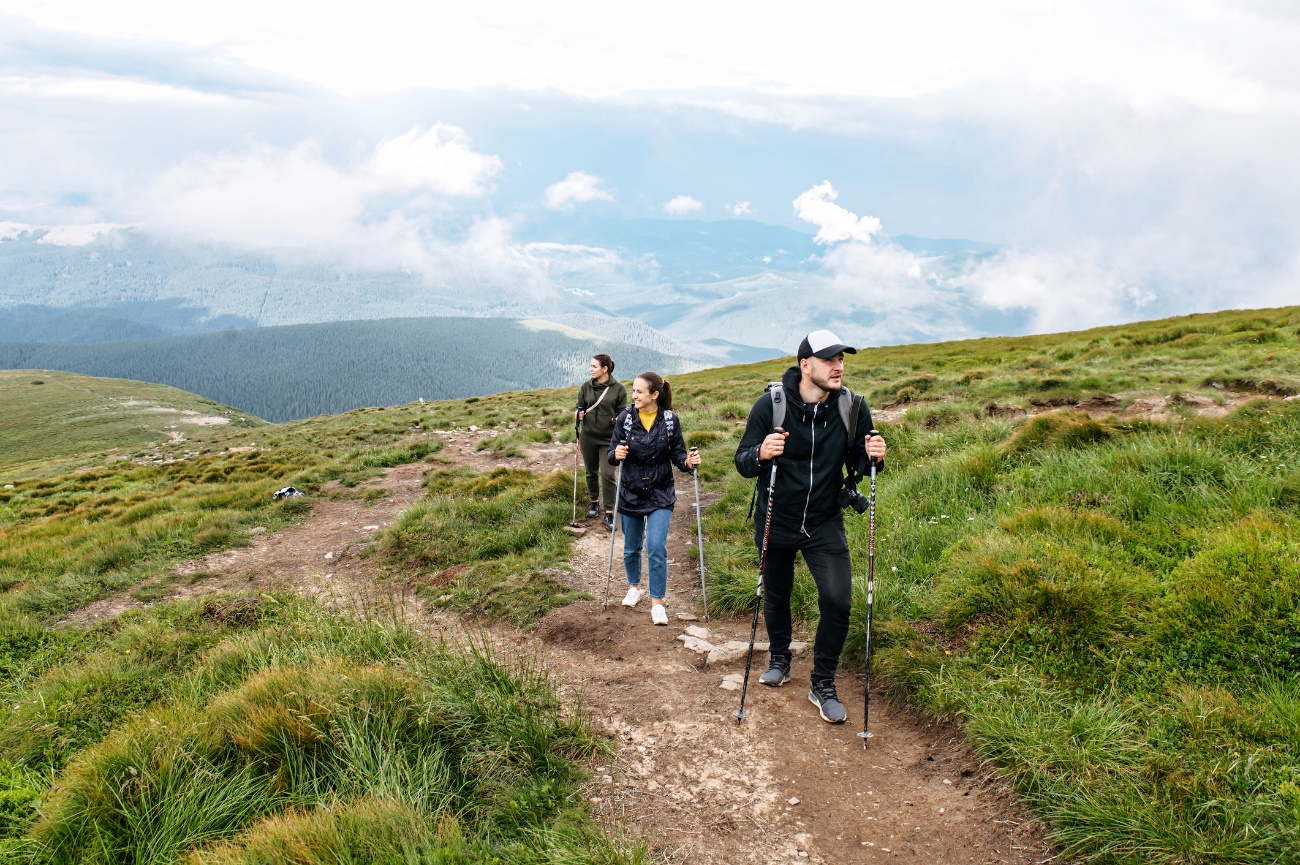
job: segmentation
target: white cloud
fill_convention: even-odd
[[[400,204],[385,217],[365,219],[367,208],[377,197],[434,193],[462,198],[487,194],[490,182],[502,169],[498,156],[475,153],[462,129],[439,124],[423,131],[417,129],[381,143],[356,166],[338,166],[325,158],[316,142],[306,141],[288,149],[257,142],[238,152],[193,155],[155,178],[133,206],[152,231],[211,241],[266,247],[330,247],[339,243],[356,244],[355,238],[382,224],[389,233],[404,221]]]
[[[502,160],[497,156],[474,152],[464,129],[444,124],[436,124],[423,132],[416,128],[403,135],[380,143],[366,166],[367,173],[378,182],[398,189],[425,188],[441,194],[468,197],[485,195],[489,190],[488,183],[502,171]]]
[[[144,220],[155,231],[192,237],[201,240],[258,246],[311,247],[346,239],[362,215],[367,195],[367,182],[325,160],[316,144],[308,142],[287,150],[257,143],[244,152],[194,156],[161,174],[145,192],[141,204]]]
[[[743,201],[731,207],[733,215],[738,217],[752,214],[752,207],[750,201]]]
[[[671,215],[682,215],[698,211],[703,207],[703,203],[689,195],[679,195],[664,204],[664,211]]]
[[[0,240],[14,240],[24,236],[42,235],[35,242],[42,244],[58,246],[80,246],[87,245],[116,230],[133,228],[131,224],[105,223],[71,224],[59,225],[39,225],[0,221]]]
[[[598,177],[579,170],[569,173],[563,180],[555,182],[546,188],[544,198],[546,206],[552,209],[563,210],[570,210],[575,203],[582,203],[599,200],[612,201],[615,197],[604,188],[604,181]]]
[[[803,14],[772,5],[761,14],[736,16],[731,5],[665,0],[654,17],[633,16],[597,0],[573,0],[556,10],[514,0],[480,6],[436,4],[415,8],[402,0],[372,0],[361,22],[348,9],[300,0],[233,0],[201,7],[158,0],[109,5],[95,0],[6,0],[6,11],[52,28],[93,35],[224,47],[231,57],[250,65],[357,98],[429,87],[464,90],[494,87],[559,90],[588,97],[649,91],[696,91],[735,88],[769,92],[900,98],[1006,81],[1032,81],[1046,93],[1075,89],[1114,94],[1137,105],[1172,101],[1196,106],[1264,107],[1295,90],[1293,49],[1300,39],[1300,20],[1281,3],[1235,0],[1106,0],[1047,4],[1002,0],[973,4],[959,0],[919,0],[910,4],[835,1]],[[791,45],[816,45],[816,51],[789,51]]]
[[[799,195],[793,202],[795,216],[802,220],[818,226],[819,230],[814,239],[818,244],[832,244],[847,240],[869,241],[880,230],[881,224],[879,219],[869,216],[859,217],[834,202],[838,197],[838,193],[827,180]]]
[[[40,74],[0,76],[0,93],[13,96],[120,103],[167,103],[171,102],[220,104],[234,102],[232,98],[222,94],[213,94],[165,83],[112,76],[59,76]]]

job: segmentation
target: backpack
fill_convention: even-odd
[[[847,432],[846,443],[846,453],[853,443],[853,434],[856,427],[859,410],[865,399],[852,393],[851,389],[841,386],[840,398],[837,402],[839,414]],[[786,402],[782,381],[770,382],[766,391],[773,402],[772,431],[782,428],[786,411]],[[747,520],[752,519],[756,505],[758,489],[761,478],[755,478],[755,486],[752,494]]]

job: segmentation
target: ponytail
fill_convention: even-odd
[[[659,393],[656,402],[660,410],[672,410],[672,402],[671,387],[668,381],[655,372],[643,372],[636,377],[645,381],[651,393]]]

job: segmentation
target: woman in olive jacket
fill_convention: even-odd
[[[585,515],[590,520],[600,515],[602,499],[605,513],[603,524],[607,531],[613,531],[613,500],[615,496],[615,469],[601,458],[609,445],[613,432],[613,421],[627,405],[627,392],[623,384],[613,378],[614,362],[610,355],[601,353],[593,356],[588,367],[592,378],[579,389],[575,414],[580,432],[579,445],[586,471],[586,479],[591,504]]]
[[[622,462],[617,511],[624,536],[624,564],[629,590],[622,604],[634,607],[641,597],[641,550],[643,542],[647,551],[652,620],[655,625],[668,625],[664,603],[667,581],[667,540],[673,508],[676,500],[672,466],[689,473],[701,463],[698,451],[687,452],[679,419],[671,410],[671,390],[668,382],[655,372],[644,372],[635,379],[632,392],[633,405],[616,417],[607,459],[611,465]]]

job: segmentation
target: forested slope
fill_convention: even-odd
[[[505,319],[461,318],[407,318],[234,330],[219,333],[82,345],[46,343],[0,343],[0,369],[51,369],[166,384],[213,399],[275,422],[374,406],[575,384],[585,378],[588,360],[595,351],[612,354],[619,378],[649,369],[674,374],[699,363],[565,328]]]

